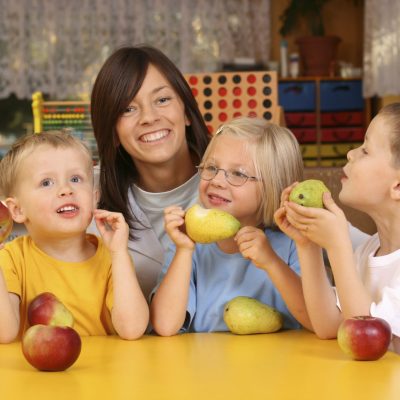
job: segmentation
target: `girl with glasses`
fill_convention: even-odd
[[[187,331],[195,332],[228,331],[223,319],[224,305],[235,296],[247,296],[252,297],[279,310],[284,315],[284,328],[298,328],[302,325],[311,329],[311,325],[306,311],[299,274],[299,263],[294,242],[275,227],[274,214],[279,207],[281,191],[291,183],[302,179],[302,159],[298,144],[293,134],[287,129],[267,122],[261,119],[242,117],[221,127],[212,139],[198,167],[200,178],[199,199],[203,207],[220,209],[230,213],[240,221],[242,227],[235,236],[215,243],[205,244],[194,243],[184,232],[184,208],[175,205],[165,208],[165,228],[174,244],[167,255],[158,286],[154,291],[151,306],[152,326],[159,335],[168,336]]]

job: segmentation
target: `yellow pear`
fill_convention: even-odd
[[[238,296],[229,301],[225,306],[223,318],[229,330],[233,333],[241,335],[250,334],[275,332],[281,329],[283,325],[283,317],[281,313],[274,308],[259,301],[253,298],[244,296]]]
[[[191,207],[186,211],[185,218],[186,231],[189,237],[194,241],[200,243],[209,243],[225,239],[234,236],[240,228],[240,222],[233,216],[227,212],[217,209],[206,209],[196,204]]]
[[[324,192],[330,192],[329,190],[321,180],[312,179],[308,179],[301,182],[296,185],[290,193],[289,200],[296,203],[306,207],[310,207],[323,208],[323,203],[322,196]]]

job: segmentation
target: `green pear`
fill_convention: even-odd
[[[234,236],[241,226],[239,221],[232,215],[225,211],[217,209],[206,209],[196,204],[191,207],[186,211],[185,218],[186,231],[189,237],[194,241],[200,243],[209,243],[225,239]]]
[[[323,203],[322,196],[324,192],[330,192],[329,190],[321,180],[309,179],[310,180],[305,180],[297,184],[292,190],[289,197],[289,200],[303,206],[307,207],[324,208]]]
[[[223,318],[227,326],[231,332],[240,335],[262,333],[268,333],[275,332],[281,329],[283,325],[283,317],[281,313],[274,308],[250,297],[238,296],[229,301],[225,306]]]

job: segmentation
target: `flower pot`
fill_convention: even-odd
[[[302,74],[305,76],[326,76],[333,75],[334,66],[335,64],[338,44],[340,43],[341,39],[336,36],[309,36],[305,37],[297,38],[296,42],[299,47],[300,58],[302,66]]]

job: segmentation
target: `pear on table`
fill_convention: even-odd
[[[253,298],[244,296],[238,296],[229,301],[225,306],[223,318],[229,330],[233,333],[241,335],[263,333],[270,333],[278,331],[283,327],[283,316],[278,310]]]
[[[308,207],[323,208],[323,192],[330,192],[324,183],[320,180],[313,179],[309,179],[301,182],[296,185],[292,190],[289,196],[289,200],[303,206]]]
[[[185,216],[185,221],[186,231],[189,237],[194,241],[200,243],[210,243],[229,238],[235,235],[241,226],[240,222],[232,215],[225,211],[217,209],[208,209],[204,208],[199,205],[194,205],[187,210]]]

